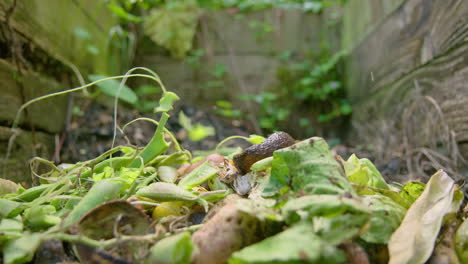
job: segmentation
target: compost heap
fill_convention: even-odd
[[[253,263],[424,263],[429,260],[433,263],[468,263],[468,234],[467,207],[463,208],[464,198],[459,186],[442,170],[435,173],[427,183],[409,182],[405,184],[387,183],[371,162],[353,155],[346,161],[332,153],[324,138],[314,137],[301,141],[295,141],[285,133],[276,133],[266,139],[257,135],[245,139],[254,144],[246,149],[220,148],[203,156],[194,157],[180,146],[171,133],[164,128],[176,96],[166,91],[157,110],[162,114],[154,136],[148,145],[143,148],[131,146],[118,146],[92,160],[57,167],[50,162],[36,157],[32,162],[48,165],[51,170],[39,176],[40,184],[28,189],[9,181],[0,179],[0,247],[4,263],[57,263],[63,261],[89,263],[226,263],[234,264]]]

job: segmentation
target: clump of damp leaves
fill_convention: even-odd
[[[353,155],[346,160],[334,155],[324,139],[316,137],[294,142],[283,147],[261,145],[275,144],[273,135],[268,139],[255,135],[248,137],[233,136],[220,142],[213,152],[194,158],[191,152],[182,148],[171,132],[164,127],[174,103],[180,97],[166,90],[157,74],[146,68],[134,68],[123,75],[101,79],[79,87],[33,99],[20,108],[12,128],[15,135],[22,111],[31,104],[51,97],[82,90],[109,79],[122,79],[114,101],[114,120],[116,120],[119,92],[129,77],[149,78],[156,82],[163,92],[156,111],[161,115],[158,121],[147,118],[138,118],[123,126],[121,130],[138,121],[153,122],[156,127],[153,137],[145,147],[112,146],[108,151],[93,159],[66,166],[58,166],[42,158],[34,158],[31,162],[31,169],[42,163],[50,169],[42,175],[32,169],[33,176],[39,179],[40,184],[28,189],[8,180],[0,179],[0,258],[5,263],[41,262],[43,251],[62,260],[78,260],[86,264],[88,260],[125,263],[346,263],[421,263],[449,258],[454,263],[466,263],[468,259],[468,232],[467,207],[463,208],[464,198],[459,186],[442,170],[435,173],[427,183],[413,182],[402,184],[388,184],[371,162]],[[222,147],[228,140],[241,138],[257,146],[243,151]],[[271,156],[258,156],[254,149],[274,149]],[[245,161],[248,166],[243,166],[244,176],[239,171],[239,160]],[[62,242],[72,247],[72,253],[63,249]],[[119,128],[114,122],[114,137]],[[143,74],[132,73],[137,70],[147,72]],[[240,196],[238,186],[244,186]]]

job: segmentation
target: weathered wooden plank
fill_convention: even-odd
[[[15,67],[7,61],[0,59],[0,121],[9,124],[13,121],[20,106],[25,102],[31,99],[47,94],[63,90],[64,86],[53,80],[33,72],[24,71],[22,76],[17,72]],[[30,122],[38,129],[54,133],[60,132],[65,123],[65,119],[67,100],[67,96],[60,96],[38,102],[26,109],[30,120],[25,120],[24,114],[20,124],[29,127]]]
[[[348,1],[344,9],[343,20],[342,47],[348,50],[351,50],[359,44],[369,34],[384,21],[388,14],[389,14],[401,5],[406,0],[351,0],[353,1]]]
[[[78,67],[81,71],[90,73],[115,74],[115,65],[110,65],[108,59],[110,55],[117,56],[119,54],[111,54],[109,31],[117,22],[116,18],[107,10],[105,1],[84,0],[78,1],[66,0],[50,0],[46,1],[38,0],[26,0],[20,1],[16,0],[16,6],[10,20],[10,24],[14,30],[24,35],[49,54],[56,59],[67,65],[72,63]],[[5,20],[5,14],[2,12],[12,5],[15,0],[2,0],[0,4],[4,8],[0,8],[0,20]]]
[[[464,43],[468,38],[468,1],[462,0],[408,0],[392,13],[361,42],[353,51],[349,58],[347,68],[348,83],[347,81],[348,93],[354,103],[359,106],[360,100],[365,100],[371,94],[376,93],[379,89],[383,89],[391,83],[421,66],[429,62],[434,58]]]
[[[392,134],[402,129],[403,115],[410,105],[416,102],[423,96],[431,96],[439,106],[450,130],[454,131],[457,142],[468,142],[468,94],[468,40],[463,45],[452,49],[421,67],[416,69],[410,73],[378,90],[377,92],[370,95],[367,100],[361,102],[355,106],[353,116],[354,121],[359,125],[368,126],[366,133],[372,134],[372,130],[380,129],[375,125],[375,121],[382,120],[387,120],[394,125],[388,133]],[[421,115],[418,123],[423,124],[425,120],[435,117],[426,112]],[[423,105],[411,106],[414,107],[427,107]],[[429,102],[420,102],[422,103],[429,104]],[[428,128],[420,127],[421,130]]]

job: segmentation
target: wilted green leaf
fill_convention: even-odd
[[[220,170],[214,167],[207,161],[202,164],[193,170],[182,179],[178,184],[179,187],[189,190],[190,189],[201,184],[215,176],[219,171]]]
[[[215,135],[215,131],[213,127],[211,126],[205,126],[199,123],[198,123],[194,125],[192,129],[188,131],[188,135],[189,139],[196,142],[202,140],[207,137]]]
[[[136,195],[142,198],[150,199],[156,201],[167,201],[188,200],[193,200],[197,197],[190,192],[174,184],[170,183],[156,182],[144,187],[137,191]]]
[[[23,209],[22,208],[24,207],[21,203],[12,201],[5,199],[0,199],[0,209],[1,207],[0,214],[0,219],[3,218],[9,218],[14,217],[20,213]]]
[[[201,140],[209,136],[215,135],[215,131],[213,127],[209,126],[205,126],[199,123],[192,125],[191,120],[182,112],[184,111],[180,111],[179,114],[179,123],[188,133],[188,135],[189,139],[196,142]]]
[[[294,223],[303,220],[311,219],[312,217],[317,216],[329,217],[329,218],[347,213],[356,214],[369,214],[370,212],[367,206],[365,205],[357,199],[353,198],[348,198],[338,195],[332,195],[325,194],[321,195],[309,195],[290,200],[280,209],[288,224]]]
[[[229,264],[250,264],[275,263],[279,264],[309,263],[342,263],[345,259],[343,253],[336,248],[325,241],[315,234],[312,225],[303,223],[295,226],[274,236],[268,238],[258,243],[254,244],[234,253],[229,261]]]
[[[144,32],[156,43],[168,49],[174,57],[180,58],[184,58],[186,54],[191,48],[197,25],[197,21],[200,14],[196,0],[186,0],[184,1],[178,1],[174,3],[168,3],[159,8],[153,9],[147,17],[144,23]]]
[[[121,83],[115,80],[105,80],[107,81],[100,82],[96,84],[103,93],[112,97],[115,97],[118,93],[119,88]],[[131,104],[135,104],[137,102],[138,98],[136,94],[129,87],[125,85],[123,85],[120,91],[118,98],[126,102]],[[107,76],[106,76],[95,74],[87,76],[92,82],[102,79],[107,78]]]
[[[191,237],[189,232],[184,232],[163,239],[158,242],[151,248],[149,257],[147,258],[146,263],[173,264],[189,264],[190,262],[192,251],[194,250],[194,246],[192,242]]]
[[[253,164],[252,165],[250,169],[255,172],[266,170],[266,169],[271,168],[272,163],[273,159],[273,157],[269,157],[258,161]]]
[[[351,194],[356,194],[345,175],[344,171],[335,159],[327,144],[324,139],[318,137],[314,137],[292,145],[292,146],[278,150],[273,153],[273,157],[271,175],[269,184],[264,191],[264,196],[273,196],[282,188],[288,187],[294,191],[302,190],[310,194],[343,194],[347,192]]]
[[[6,264],[21,263],[25,263],[32,260],[33,257],[36,250],[39,246],[43,237],[37,233],[25,233],[22,237],[9,241],[5,246],[3,250],[3,254],[4,262]]]
[[[388,185],[385,181],[380,173],[372,163],[370,160],[364,158],[360,159],[353,153],[346,161],[341,160],[342,163],[349,181],[360,185],[369,186],[386,190],[390,189]]]
[[[154,110],[157,112],[167,112],[173,109],[173,105],[176,101],[180,99],[175,93],[171,92],[166,92],[160,100],[159,102],[159,106]]]
[[[0,178],[0,197],[6,194],[11,193],[15,193],[19,189],[19,185],[11,181],[6,179]]]
[[[178,176],[177,171],[175,168],[168,166],[161,166],[159,167],[158,168],[158,176],[161,181],[169,183],[174,183],[177,179]]]
[[[360,237],[367,242],[371,243],[386,244],[393,233],[399,226],[406,212],[406,209],[389,198],[385,196],[381,195],[369,195],[363,197],[363,203],[370,207],[372,212],[370,222],[370,226],[369,230]]]
[[[188,130],[192,129],[192,123],[190,119],[190,118],[187,117],[183,111],[180,111],[178,116],[179,122],[179,123],[184,129]]]
[[[140,177],[141,170],[136,168],[130,168],[122,167],[118,172],[116,176],[125,183],[126,186],[123,188],[129,188],[138,177],[139,175]]]
[[[264,137],[257,135],[253,134],[251,135],[247,138],[247,141],[252,144],[261,144],[265,139]]]
[[[141,170],[138,168],[129,168],[123,167],[119,169],[116,171],[111,167],[108,166],[104,168],[102,172],[98,173],[94,173],[92,177],[94,181],[99,181],[105,179],[114,178],[118,179],[124,183],[125,183],[125,189],[128,189],[140,174]]]
[[[151,183],[149,186],[144,187],[137,191],[136,195],[140,198],[153,200],[158,202],[171,201],[195,201],[201,204],[206,210],[208,205],[205,200],[198,197],[192,193],[174,184],[161,182]]]
[[[86,195],[81,199],[68,216],[64,219],[63,224],[64,227],[68,227],[78,222],[81,217],[86,213],[98,205],[105,202],[118,198],[122,189],[125,185],[122,181],[118,181],[113,179],[104,179],[93,184],[93,185]]]
[[[229,186],[221,181],[220,180],[218,177],[214,177],[208,181],[208,185],[210,189],[210,190],[214,191],[221,190],[230,190]]]
[[[144,211],[134,206],[129,202],[125,200],[113,200],[101,204],[95,207],[83,216],[78,223],[76,231],[81,235],[97,240],[115,238],[118,234],[125,235],[142,235],[146,234],[150,228],[150,221]],[[120,250],[120,254],[138,245],[138,241],[126,242],[125,247]]]
[[[284,219],[280,213],[272,208],[272,205],[274,205],[274,200],[266,199],[240,199],[236,201],[236,206],[239,210],[248,214],[255,217],[263,223],[267,220],[269,225],[273,225],[271,221],[280,222],[282,223]]]
[[[404,186],[400,192],[400,196],[404,199],[408,201],[409,201],[410,204],[414,203],[419,196],[421,195],[425,188],[425,184],[420,182],[409,182],[404,185]]]
[[[20,193],[15,197],[15,201],[24,202],[30,202],[37,198],[47,189],[52,185],[50,184],[43,184],[29,188],[25,190],[24,189],[20,189],[18,193]]]
[[[400,192],[391,189],[389,190],[385,190],[369,186],[354,184],[353,183],[353,187],[358,194],[359,195],[363,196],[364,195],[382,195],[387,197],[393,200],[393,201],[407,209],[411,206],[411,202],[403,198],[400,194]]]
[[[1,220],[0,221],[0,247],[1,249],[3,243],[8,240],[15,238],[21,237],[21,236],[23,232],[23,224],[22,220],[20,216],[16,216],[18,217],[11,219],[5,218]]]
[[[160,93],[160,89],[158,87],[151,85],[140,85],[136,90],[136,92],[138,96],[147,95],[157,94]]]
[[[408,210],[399,228],[394,232],[389,241],[388,245],[390,257],[390,264],[415,264],[424,263],[430,256],[434,248],[435,242],[441,226],[444,216],[453,209],[452,205],[455,189],[455,182],[442,170],[440,170],[431,177],[424,191]]]
[[[455,238],[456,250],[461,263],[468,263],[468,219],[467,217],[459,227],[456,233]]]
[[[42,205],[38,206],[34,206],[24,211],[24,220],[26,224],[32,231],[36,231],[50,227],[60,223],[61,219],[60,217],[54,215],[56,211],[54,206],[50,205]]]
[[[358,214],[347,213],[339,215],[332,217],[313,217],[310,221],[314,229],[315,233],[328,243],[332,245],[338,245],[344,242],[349,241],[356,237],[366,229],[369,222],[369,214]]]
[[[306,222],[313,226],[314,233],[330,245],[337,245],[344,241],[350,240],[359,234],[369,221],[370,217],[370,212],[368,208],[356,198],[348,198],[338,195],[308,195],[288,201],[281,209],[282,214],[288,224],[293,224],[297,222]]]

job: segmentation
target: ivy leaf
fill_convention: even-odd
[[[107,81],[100,82],[96,84],[103,93],[112,97],[116,97],[121,83],[115,80],[105,80]],[[136,94],[129,87],[125,85],[123,85],[121,89],[120,93],[118,96],[118,98],[126,102],[131,104],[135,104],[138,100],[138,98]],[[106,76],[95,74],[87,76],[89,79],[94,82],[103,79],[108,77]]]
[[[174,57],[179,58],[184,58],[186,54],[191,48],[197,25],[197,21],[200,14],[198,7],[197,1],[193,0],[186,0],[173,3],[169,2],[161,7],[152,10],[144,22],[144,32],[152,40],[159,45],[164,47],[169,50]]]

